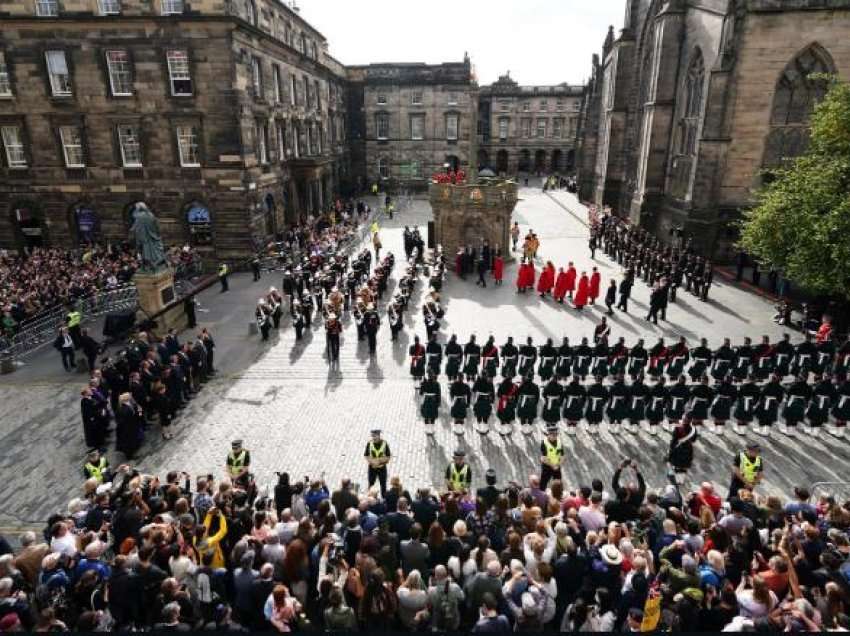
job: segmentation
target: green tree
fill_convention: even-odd
[[[774,172],[775,180],[760,189],[757,195],[757,205],[744,213],[741,229],[740,246],[761,261],[771,263],[782,270],[791,281],[812,292],[850,298],[850,85],[832,80],[824,99],[815,107],[811,122],[811,142],[806,152]]]

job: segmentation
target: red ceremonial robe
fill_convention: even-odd
[[[544,294],[550,292],[554,284],[555,271],[553,266],[547,266],[542,271],[539,278],[537,286],[537,293]]]
[[[554,294],[554,298],[559,301],[563,300],[567,292],[567,288],[568,274],[563,271],[559,272],[556,280]]]
[[[516,283],[516,287],[521,291],[524,289],[527,278],[527,263],[521,263],[518,269]]]
[[[502,256],[498,256],[494,259],[493,268],[493,276],[496,281],[501,281],[503,277],[504,263]]]
[[[566,276],[567,276],[566,283],[566,290],[569,292],[573,292],[575,289],[577,273],[574,267],[570,267],[567,271]]]
[[[600,288],[601,276],[598,271],[592,274],[590,278],[589,285],[589,297],[594,300],[599,297]]]
[[[589,281],[588,276],[584,275],[579,279],[578,288],[574,301],[574,305],[577,307],[587,306],[589,290]]]
[[[532,264],[530,261],[527,265],[525,287],[533,289],[535,284],[536,274],[533,262]]]
[[[462,271],[462,259],[463,255],[464,254],[460,253],[456,255],[455,266],[455,270],[456,274],[460,275]]]

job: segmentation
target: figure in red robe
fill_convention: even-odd
[[[524,290],[533,289],[535,285],[536,275],[535,268],[533,262],[529,260],[527,264],[526,273],[525,283]]]
[[[567,273],[561,268],[559,268],[554,290],[554,298],[558,303],[562,304],[567,291]]]
[[[575,292],[577,273],[572,262],[569,262],[567,272],[566,288],[570,298],[572,301],[574,290]]]
[[[501,254],[497,254],[493,262],[493,274],[495,282],[495,285],[499,286],[502,285],[504,269],[504,260]]]
[[[516,285],[518,293],[525,293],[526,290],[534,285],[534,277],[533,266],[530,262],[524,261],[519,266]]]
[[[601,276],[596,267],[593,267],[589,282],[589,304],[593,305],[600,292]]]
[[[464,254],[462,249],[459,249],[456,255],[455,264],[455,272],[459,277],[463,277],[463,256]]]
[[[588,302],[589,290],[589,281],[586,272],[582,272],[578,285],[578,289],[574,301],[574,306],[581,311]]]
[[[550,293],[554,285],[555,279],[555,268],[551,261],[547,261],[545,268],[541,272],[537,286],[537,290],[540,296],[544,298],[547,293]]]

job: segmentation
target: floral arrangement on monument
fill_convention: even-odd
[[[431,176],[432,183],[443,184],[453,184],[457,185],[465,183],[466,176],[464,170],[459,170],[457,171],[452,171],[436,173]]]

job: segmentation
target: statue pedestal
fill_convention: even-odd
[[[173,272],[169,269],[164,269],[157,272],[137,272],[133,279],[137,289],[140,309],[137,313],[137,323],[142,323],[148,320],[153,320],[157,325],[150,330],[158,336],[164,336],[170,328],[181,330],[188,326],[182,303],[177,305],[162,313],[163,309],[175,299],[174,279]]]
[[[483,183],[458,185],[431,183],[429,191],[429,197],[434,216],[436,243],[441,244],[447,259],[453,263],[458,247],[468,246],[478,248],[485,238],[492,250],[500,249],[505,262],[513,260],[510,244],[511,215],[517,202],[517,185],[510,181],[488,181]]]

